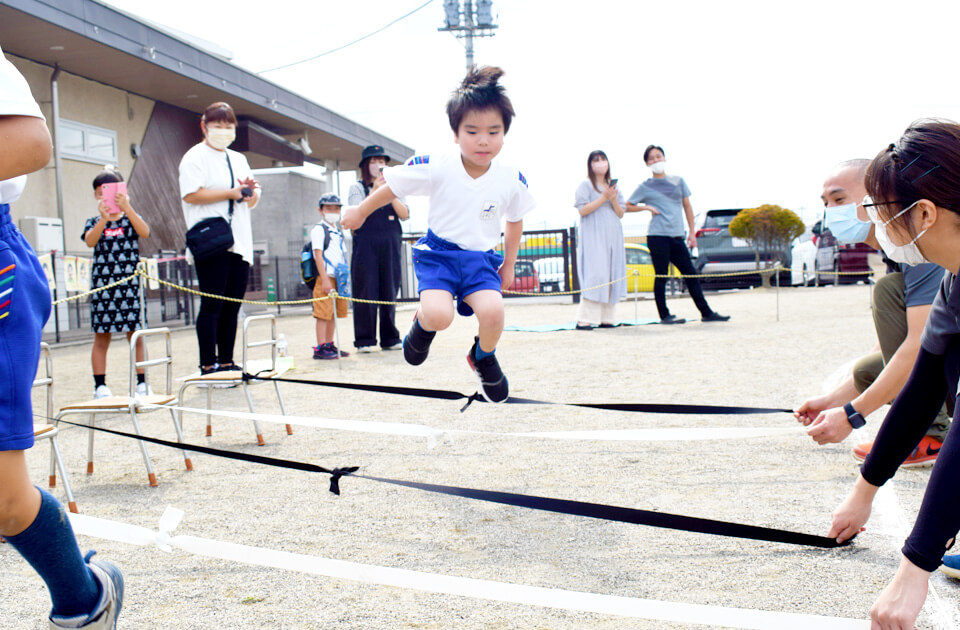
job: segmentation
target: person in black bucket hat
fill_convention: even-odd
[[[386,301],[396,301],[401,281],[401,243],[402,229],[399,221],[409,218],[409,210],[403,199],[396,199],[374,211],[362,227],[353,231],[351,270],[353,296],[362,299]],[[399,350],[403,342],[395,323],[395,306],[354,303],[354,344],[360,353],[373,351],[378,343],[383,350]],[[359,164],[360,180],[351,186],[348,193],[348,205],[356,205],[384,183],[380,172],[391,159],[381,145],[370,145],[363,149]]]

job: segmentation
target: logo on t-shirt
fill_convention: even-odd
[[[108,228],[103,231],[103,235],[106,237],[122,237],[124,234],[124,229],[121,227],[117,227],[115,228]]]
[[[485,201],[482,205],[480,215],[480,220],[490,220],[495,218],[497,214],[497,207],[496,202],[492,201]]]

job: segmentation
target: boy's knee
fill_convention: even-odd
[[[446,329],[452,324],[454,316],[452,307],[449,309],[421,309],[418,317],[423,328],[427,330],[437,331]]]
[[[490,329],[494,328],[501,329],[503,328],[505,320],[502,304],[497,305],[490,305],[475,310],[476,315],[479,323],[482,327]]]

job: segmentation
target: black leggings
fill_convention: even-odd
[[[232,364],[240,303],[202,297],[196,321],[196,326],[201,366],[211,366],[216,363],[225,364]],[[246,290],[249,272],[249,265],[238,253],[226,252],[195,263],[199,288],[202,292],[234,298],[242,298]]]
[[[697,271],[693,265],[686,245],[681,237],[672,237],[651,235],[647,237],[647,245],[650,252],[655,273],[659,276],[666,276],[671,262],[683,276],[696,275]],[[684,278],[689,294],[703,317],[709,315],[713,312],[705,300],[699,279],[694,277]],[[660,318],[664,319],[670,315],[666,302],[666,287],[667,277],[657,277],[654,282],[654,293],[656,304]]]

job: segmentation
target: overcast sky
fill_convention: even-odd
[[[815,221],[823,178],[839,160],[874,156],[915,119],[934,116],[960,120],[960,47],[955,32],[960,20],[960,2],[811,0],[802,2],[689,0],[559,2],[555,0],[494,0],[497,35],[475,41],[475,62],[504,67],[503,80],[518,112],[499,159],[520,167],[540,205],[524,224],[527,229],[572,225],[577,217],[572,207],[574,190],[585,176],[587,153],[596,148],[606,151],[625,195],[650,175],[640,155],[649,143],[665,147],[668,173],[683,175],[691,189],[694,211],[774,203],[796,210],[809,222]],[[435,0],[425,8],[367,40],[319,59],[262,76],[425,154],[456,150],[443,110],[447,99],[465,72],[463,43],[437,29],[443,22],[442,0]],[[236,64],[255,72],[315,55],[361,37],[423,4],[427,0],[279,0],[231,3],[229,12],[195,0],[109,0],[120,9],[212,41],[232,51]],[[624,219],[627,234],[645,234],[646,213]],[[423,227],[423,206],[415,203],[412,227]]]

